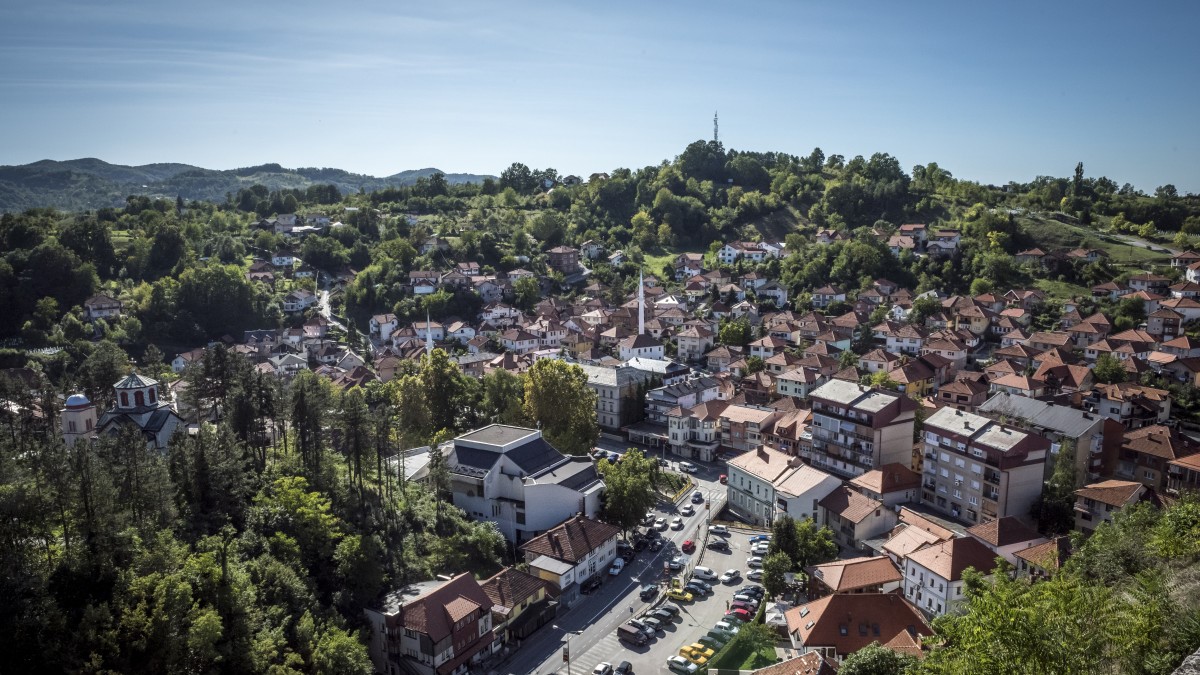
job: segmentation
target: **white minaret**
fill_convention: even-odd
[[[645,311],[644,280],[641,270],[639,270],[639,327],[638,334],[640,335],[645,333]]]
[[[428,309],[427,311],[426,334],[426,341],[425,348],[426,354],[431,354],[433,347],[431,324]]]

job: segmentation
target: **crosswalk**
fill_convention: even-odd
[[[590,675],[594,666],[602,662],[609,662],[615,665],[621,661],[628,660],[627,648],[620,641],[615,630],[599,639],[592,647],[582,654],[572,654],[572,660],[570,675]],[[560,668],[552,672],[558,675],[568,675],[567,665],[563,663]]]

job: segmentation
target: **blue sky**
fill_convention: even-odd
[[[220,169],[270,162],[291,166],[330,166],[377,176],[432,165],[449,172],[498,173],[514,161],[576,174],[652,164],[674,157],[692,140],[711,137],[713,110],[720,110],[722,140],[728,148],[808,154],[817,145],[829,154],[892,153],[906,168],[934,161],[958,177],[998,183],[1044,175],[1068,176],[1081,160],[1088,175],[1105,175],[1147,190],[1171,182],[1182,191],[1200,192],[1200,44],[1192,35],[1200,17],[1198,3],[968,2],[608,2],[574,3],[59,2],[17,3],[0,3],[0,165],[92,156],[116,163],[182,162]]]

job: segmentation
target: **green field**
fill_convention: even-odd
[[[1056,220],[1034,216],[1020,219],[1021,226],[1036,241],[1038,246],[1046,250],[1085,247],[1101,249],[1107,253],[1111,262],[1121,266],[1133,266],[1146,269],[1152,266],[1169,264],[1170,255],[1127,244],[1096,228],[1061,222]]]

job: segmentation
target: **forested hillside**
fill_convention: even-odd
[[[432,168],[404,171],[380,178],[328,168],[308,168],[286,169],[275,163],[231,170],[211,170],[184,164],[154,164],[139,166],[114,165],[94,158],[64,161],[45,160],[18,166],[0,166],[0,213],[43,207],[77,210],[118,206],[130,195],[214,201],[223,200],[227,194],[257,184],[275,190],[286,188],[303,189],[315,184],[334,184],[343,192],[353,193],[414,184],[418,178],[427,177],[440,171]],[[448,174],[445,179],[452,184],[481,181],[485,176],[469,174]]]

